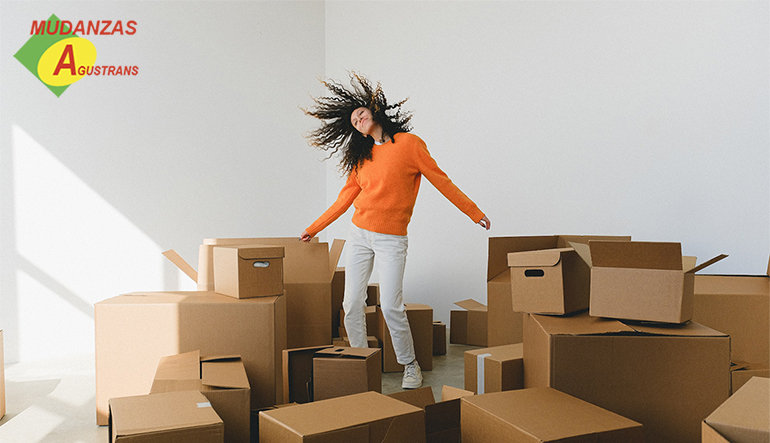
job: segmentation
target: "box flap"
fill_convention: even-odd
[[[224,388],[245,389],[249,389],[250,386],[243,362],[239,359],[235,360],[231,359],[225,360],[217,360],[204,362],[200,365],[202,374],[201,379],[203,386]]]
[[[569,246],[573,248],[583,261],[591,268],[592,264],[590,249],[587,243],[569,242]]]
[[[229,361],[241,360],[241,355],[228,355],[226,356],[218,356],[204,357],[200,357],[200,361],[203,363],[204,362]]]
[[[729,256],[721,253],[720,255],[713,258],[685,272],[690,273],[695,273],[721,260]]]
[[[375,354],[381,350],[378,348],[366,348],[344,347],[335,347],[319,350],[314,354],[314,358],[344,358],[365,359]]]
[[[175,250],[171,249],[163,252],[162,254],[174,264],[179,269],[191,278],[194,282],[198,283],[198,274],[193,267],[182,258]]]
[[[333,278],[335,271],[336,273],[338,263],[341,256],[345,241],[341,239],[334,239],[330,251],[330,259],[329,259],[331,271],[331,278]]]
[[[442,392],[441,401],[448,401],[456,399],[476,395],[472,391],[468,391],[463,389],[456,388],[451,386],[444,385],[442,388]]]
[[[200,380],[200,352],[197,350],[189,352],[175,355],[167,356],[161,358],[157,368],[154,380],[188,380],[192,379],[196,380]]]
[[[636,323],[637,322],[624,321],[623,323],[630,327],[637,332],[647,334],[655,335],[678,336],[695,336],[718,337],[726,337],[726,334],[692,321],[687,323],[681,324],[649,323],[642,322]]]
[[[487,309],[487,307],[479,302],[475,300],[471,299],[466,300],[453,303],[460,307],[469,311],[482,311]]]
[[[695,267],[697,263],[697,257],[693,256],[682,256],[683,270],[689,270]]]
[[[390,394],[388,396],[399,400],[422,409],[423,409],[428,405],[436,404],[434,395],[430,386],[426,386],[412,390],[407,390]]]
[[[532,314],[532,318],[541,325],[544,331],[551,335],[594,335],[620,333],[631,333],[635,330],[617,320],[594,317],[589,316],[588,312],[584,312],[577,315],[565,317]]]
[[[554,248],[557,246],[557,236],[532,236],[530,237],[490,237],[488,245],[488,269],[487,282],[508,269],[507,260],[507,253],[512,252],[538,250]]]
[[[569,248],[559,248],[544,250],[516,252],[508,253],[508,267],[549,267],[556,266],[559,262],[563,253],[575,251],[571,247]]]
[[[670,242],[645,242],[631,241],[627,242],[613,241],[595,241],[591,240],[589,245],[593,267],[610,267],[667,270],[682,270],[682,263],[681,244]]]

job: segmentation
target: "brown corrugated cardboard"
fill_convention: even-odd
[[[617,414],[551,388],[534,388],[465,397],[461,399],[462,443],[499,443],[514,442],[518,443],[573,442],[578,443],[605,442],[644,443],[644,431],[641,424]]]
[[[433,367],[433,332],[432,328],[433,316],[433,310],[430,306],[422,304],[405,303],[406,312],[414,344],[416,358],[423,371],[430,371]],[[381,310],[377,306],[378,322],[378,339],[382,345],[383,372],[399,372],[404,370],[403,366],[398,363],[392,343],[391,337]]]
[[[682,323],[692,319],[693,305],[694,276],[696,272],[726,257],[726,255],[720,255],[700,265],[690,269],[684,269],[680,243],[601,241],[590,240],[587,248],[580,243],[572,246],[591,267],[590,316],[670,323]]]
[[[5,386],[4,359],[4,347],[3,330],[0,330],[0,419],[5,415],[6,411]]]
[[[523,344],[514,344],[466,351],[464,356],[465,378],[465,389],[478,394],[497,392],[524,388],[523,367]],[[479,382],[483,382],[482,389],[478,389]]]
[[[686,443],[700,441],[700,421],[728,397],[730,384],[729,336],[693,322],[683,325],[667,325],[657,326],[624,324],[619,321],[592,317],[584,313],[569,317],[559,317],[529,314],[525,317],[524,334],[524,370],[525,387],[549,386],[644,424],[647,441],[651,443]]]
[[[486,346],[497,346],[522,342],[522,327],[523,317],[521,313],[513,311],[511,300],[512,291],[510,276],[507,260],[507,254],[513,252],[530,251],[569,247],[569,242],[587,243],[590,239],[619,240],[630,240],[632,237],[554,235],[550,236],[494,237],[489,238],[488,255],[487,294],[488,318],[488,338]]]
[[[770,367],[763,364],[754,363],[752,364],[745,364],[738,368],[734,367],[731,371],[731,394],[739,389],[753,377],[757,377],[770,378]]]
[[[453,388],[444,386],[442,390],[442,402],[436,402],[431,387],[427,386],[417,389],[398,392],[388,396],[425,410],[425,419],[426,441],[431,442],[460,443],[460,397],[472,395],[474,393]],[[444,392],[450,393],[444,397]]]
[[[590,268],[571,247],[531,251],[512,252],[508,254],[508,263],[510,270],[513,310],[519,312],[553,314],[566,314],[588,309],[589,305],[590,277]]]
[[[206,397],[198,391],[180,391],[147,395],[113,398],[109,400],[109,442],[114,443],[126,442],[137,443],[171,442],[200,443],[222,443],[224,439],[224,425]]]
[[[433,326],[433,355],[445,355],[447,352],[446,346],[447,348],[446,326],[443,322],[439,321],[434,321]]]
[[[708,424],[704,422],[702,424],[702,443],[731,443],[712,428]]]
[[[342,324],[339,313],[342,309],[342,304],[344,296],[345,278],[345,267],[337,267],[332,280],[331,287],[331,301],[332,305],[331,309],[332,333],[332,337],[339,337],[339,329]]]
[[[367,342],[368,348],[381,348],[379,341],[376,336],[367,336]],[[349,337],[346,336],[339,340],[335,340],[335,347],[350,347],[350,342]]]
[[[765,443],[770,442],[770,379],[755,377],[750,380],[705,419],[704,423],[716,431],[728,441],[732,443]]]
[[[213,247],[225,245],[276,245],[284,247],[285,255],[283,260],[284,286],[287,309],[287,348],[296,348],[332,344],[331,317],[331,284],[344,243],[344,240],[335,240],[330,249],[328,244],[312,241],[308,243],[299,241],[296,237],[277,238],[245,238],[205,239],[201,255],[205,257],[213,257]],[[213,275],[213,259],[205,258],[199,262],[199,280],[208,280],[208,275]]]
[[[425,443],[425,426],[423,410],[375,392],[357,394],[267,411],[259,412],[259,427],[260,443],[299,443],[304,442],[325,443]]]
[[[198,350],[192,352],[164,357],[160,360],[150,392],[151,394],[192,390],[202,391],[224,423],[224,443],[250,443],[250,387],[243,363],[238,356],[207,357],[201,358]]]
[[[381,376],[382,358],[381,350],[377,348],[362,348],[338,347],[320,350],[315,353],[313,360],[313,379],[314,401],[322,400],[369,391],[382,392]]]
[[[282,350],[282,363],[283,399],[285,403],[307,403],[313,401],[313,357],[316,352],[323,349],[331,347],[329,345],[291,349]]]
[[[281,351],[286,348],[286,297],[264,297],[240,300],[210,292],[149,292],[120,295],[95,304],[96,350],[96,390],[97,424],[107,425],[107,403],[110,398],[146,394],[150,389],[159,360],[164,356],[198,350],[207,355],[241,355],[251,387],[251,408],[257,408],[282,403],[281,362]]]
[[[367,297],[366,302],[367,306],[376,306],[380,304],[380,290],[379,283],[372,283],[367,285]]]
[[[487,342],[487,332],[488,314],[486,306],[475,300],[471,299],[454,303],[465,310],[461,311],[450,311],[450,343],[455,344],[465,344],[477,346],[486,346]]]
[[[282,295],[284,291],[283,284],[283,264],[284,250],[283,246],[253,245],[240,246],[236,245],[226,245],[214,247],[214,289],[217,293],[241,299],[264,296]]]

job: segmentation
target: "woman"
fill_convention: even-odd
[[[380,303],[392,340],[398,363],[406,366],[401,384],[404,389],[413,389],[422,386],[421,370],[415,358],[414,346],[402,297],[403,278],[407,251],[407,229],[423,175],[449,200],[476,223],[488,230],[491,222],[467,196],[460,191],[437,165],[420,138],[410,133],[411,113],[401,113],[401,106],[406,100],[389,106],[379,83],[375,89],[366,78],[352,72],[349,89],[334,81],[322,81],[332,95],[315,99],[315,108],[304,112],[323,121],[322,126],[309,135],[310,144],[333,154],[341,152],[340,168],[348,178],[335,203],[301,234],[301,240],[307,242],[343,214],[353,203],[355,210],[346,245],[345,293],[343,301],[345,327],[352,347],[368,347],[365,317],[366,289],[376,260],[380,276]]]

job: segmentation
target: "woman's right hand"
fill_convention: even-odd
[[[310,242],[310,241],[312,238],[306,230],[303,230],[303,231],[300,237],[300,241],[306,242]]]

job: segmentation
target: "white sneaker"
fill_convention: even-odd
[[[423,377],[422,379],[421,369],[416,359],[413,362],[406,365],[402,381],[402,389],[414,389],[419,388],[422,384]]]

